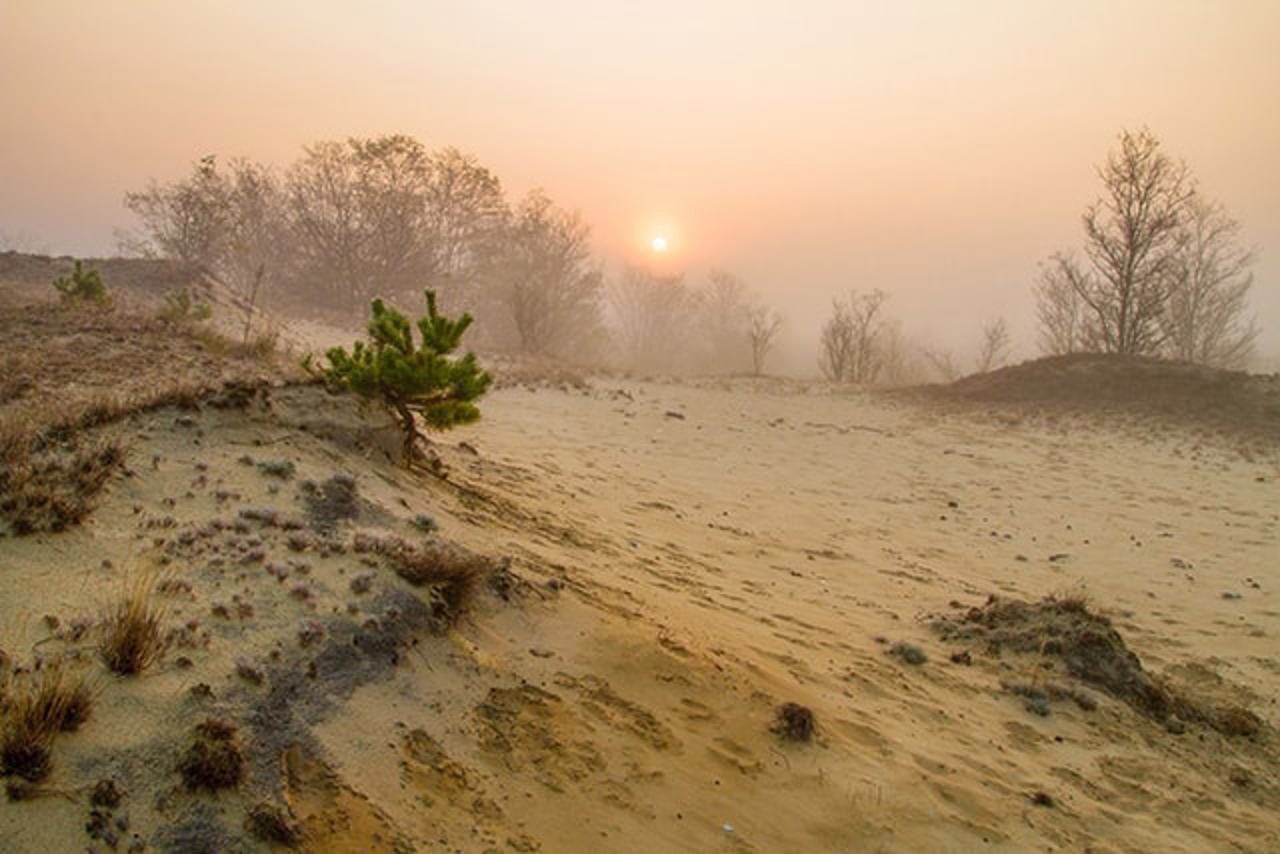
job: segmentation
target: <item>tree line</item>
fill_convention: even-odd
[[[1082,214],[1083,250],[1058,251],[1043,264],[1035,288],[1039,345],[1045,356],[1087,352],[1155,356],[1230,369],[1244,368],[1252,356],[1259,329],[1247,310],[1255,252],[1239,243],[1240,226],[1222,205],[1206,196],[1186,165],[1165,155],[1157,138],[1145,130],[1120,133],[1117,146],[1097,170],[1104,192]],[[884,291],[854,292],[833,301],[831,313],[820,333],[819,367],[826,378],[840,383],[901,385],[932,379],[952,381],[966,371],[950,351],[929,346],[911,346],[905,341],[899,324],[886,316]],[[996,316],[982,325],[971,370],[982,373],[999,367],[1008,359],[1011,339],[1004,319]]]
[[[176,259],[205,268],[252,303],[260,298],[282,308],[357,315],[376,297],[407,304],[420,298],[423,287],[433,287],[450,310],[475,315],[477,343],[486,347],[587,362],[608,362],[639,371],[763,372],[783,321],[733,274],[717,270],[702,284],[640,268],[627,268],[609,280],[594,257],[590,227],[577,212],[559,207],[539,189],[514,202],[508,199],[498,177],[472,157],[452,147],[431,151],[411,136],[392,136],[313,143],[283,171],[241,157],[222,163],[213,155],[199,159],[184,178],[127,193],[124,202],[138,224],[120,243],[125,253]]]

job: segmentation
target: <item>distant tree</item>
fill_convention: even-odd
[[[429,429],[443,430],[479,419],[480,414],[475,402],[490,386],[491,376],[480,368],[473,353],[454,359],[450,358],[473,319],[466,313],[454,321],[437,313],[435,292],[426,290],[427,314],[416,321],[421,343],[415,343],[411,325],[405,315],[376,298],[372,303],[367,341],[356,341],[350,353],[340,346],[326,351],[327,365],[319,370],[328,382],[384,405],[398,420],[404,436],[403,445],[405,463],[411,465],[420,458],[418,443],[429,444],[417,425],[419,417]],[[437,459],[427,457],[436,473],[441,470]]]
[[[766,357],[773,347],[777,336],[783,325],[783,319],[778,312],[760,303],[752,303],[746,307],[745,312],[747,323],[747,335],[751,353],[753,374],[758,377],[763,374]]]
[[[882,367],[881,336],[883,329],[882,309],[888,295],[882,291],[876,290],[864,295],[852,290],[845,300],[833,299],[832,315],[822,329],[820,367],[825,377],[831,381],[861,384],[869,384],[875,381]]]
[[[514,213],[493,273],[497,298],[513,320],[521,352],[544,355],[563,355],[569,352],[581,353],[594,347],[601,330],[602,275],[591,262],[590,229],[577,214],[558,209],[541,191],[534,191],[527,196]]]
[[[951,351],[939,348],[927,347],[922,350],[922,354],[937,376],[944,382],[953,382],[960,377],[961,371]]]
[[[449,147],[431,155],[424,193],[424,221],[431,259],[431,274],[434,279],[447,284],[458,301],[473,306],[480,304],[480,296],[471,292],[488,260],[487,256],[505,241],[509,213],[500,180],[471,156]]]
[[[687,335],[694,313],[695,301],[681,276],[662,276],[652,271],[630,266],[608,288],[609,303],[616,325],[624,362],[633,370],[674,371],[686,365]]]
[[[1118,150],[1112,151],[1099,171],[1105,194],[1087,208],[1083,216],[1087,266],[1059,265],[1059,273],[1086,306],[1087,335],[1102,351],[1129,354],[1150,354],[1159,351],[1166,338],[1160,320],[1169,299],[1186,209],[1195,189],[1186,167],[1164,155],[1155,137],[1145,130],[1135,133],[1125,131],[1120,134]]]
[[[997,317],[984,323],[982,330],[982,338],[979,348],[976,367],[977,373],[984,373],[1001,367],[1007,358],[1010,341],[1006,322],[1003,317]]]
[[[750,296],[745,281],[725,269],[714,269],[709,274],[707,284],[697,291],[698,313],[697,328],[705,348],[706,368],[712,371],[737,372],[745,367],[750,337],[749,320]]]
[[[1039,325],[1039,342],[1041,351],[1047,355],[1063,355],[1086,349],[1088,336],[1084,304],[1074,283],[1084,275],[1073,255],[1057,253],[1042,266],[1035,292]]]
[[[1258,330],[1254,322],[1246,317],[1247,298],[1254,279],[1250,270],[1255,254],[1238,244],[1239,225],[1221,205],[1197,196],[1188,204],[1188,214],[1179,233],[1168,303],[1161,317],[1168,355],[1174,358],[1222,368],[1240,369],[1249,361]]]
[[[285,182],[287,207],[297,258],[296,281],[312,291],[310,296],[336,307],[350,307],[379,293],[400,293],[413,282],[429,278],[432,266],[425,224],[425,192],[429,171],[429,157],[420,143],[406,136],[389,136],[372,139],[351,139],[345,142],[322,142],[305,148],[303,157],[289,169]]]
[[[126,193],[124,204],[140,221],[141,233],[126,237],[123,249],[151,256],[161,256],[212,269],[219,263],[227,249],[229,207],[227,182],[218,170],[215,156],[209,155],[194,163],[192,174],[184,179],[165,186],[152,181],[144,191]]]

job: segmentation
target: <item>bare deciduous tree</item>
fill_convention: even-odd
[[[698,301],[698,324],[701,342],[707,351],[702,356],[703,368],[713,371],[734,373],[745,369],[748,356],[747,337],[748,313],[750,296],[746,284],[735,274],[723,269],[715,269],[710,272],[707,284],[695,294]]]
[[[1252,285],[1253,253],[1238,244],[1239,225],[1222,206],[1197,196],[1188,206],[1188,216],[1179,236],[1177,260],[1168,302],[1161,319],[1167,342],[1167,353],[1174,358],[1224,368],[1242,368],[1251,356],[1258,329],[1251,319],[1246,318],[1247,298]]]
[[[951,351],[942,349],[927,347],[922,350],[922,354],[937,376],[944,382],[952,382],[959,378],[961,371]]]
[[[1042,266],[1035,292],[1039,325],[1039,342],[1041,351],[1047,355],[1064,355],[1085,349],[1087,336],[1083,302],[1073,282],[1078,281],[1083,274],[1074,256],[1058,252]]]
[[[652,271],[629,266],[609,288],[609,299],[625,363],[633,370],[675,371],[683,366],[688,328],[696,304],[681,276],[662,276]]]
[[[1006,322],[1003,317],[997,317],[984,323],[982,330],[982,337],[977,358],[976,369],[977,373],[985,373],[1002,366],[1007,358],[1010,341]]]
[[[141,233],[125,236],[121,248],[130,253],[166,257],[212,269],[221,259],[226,249],[229,212],[226,181],[218,171],[215,156],[209,155],[199,160],[188,178],[164,186],[152,180],[145,191],[125,193],[124,205],[140,220]]]
[[[509,312],[523,352],[546,355],[581,354],[595,345],[600,335],[602,275],[591,263],[590,229],[577,214],[559,210],[541,191],[533,191],[520,205],[509,228],[501,257],[493,272],[498,282],[499,299]]]
[[[832,381],[865,384],[874,382],[882,366],[879,341],[883,325],[881,310],[888,296],[882,291],[877,290],[861,295],[853,290],[845,300],[833,299],[832,315],[822,329],[820,367],[825,377]]]
[[[1160,319],[1168,300],[1178,249],[1178,239],[1188,201],[1194,192],[1187,168],[1164,155],[1155,137],[1145,130],[1135,133],[1121,132],[1118,150],[1111,152],[1098,173],[1104,187],[1104,196],[1089,206],[1082,217],[1086,238],[1085,251],[1090,266],[1063,268],[1068,282],[1088,309],[1089,334],[1106,353],[1143,354],[1158,352],[1165,338]]]
[[[765,361],[783,324],[783,319],[778,312],[761,303],[753,303],[744,308],[747,325],[747,336],[751,353],[753,375],[759,376],[763,375]]]
[[[429,235],[433,274],[452,290],[461,292],[460,301],[473,305],[479,302],[478,296],[466,294],[487,261],[486,257],[502,239],[509,213],[500,180],[472,157],[449,146],[431,156],[429,176],[425,189],[425,225]]]

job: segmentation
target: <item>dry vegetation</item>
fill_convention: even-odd
[[[117,600],[111,604],[103,619],[102,634],[99,649],[103,661],[111,671],[123,675],[137,674],[149,667],[163,653],[164,643],[162,628],[164,613],[156,603],[154,595],[158,580],[154,573],[141,573],[125,583]]]
[[[0,695],[0,774],[13,774],[31,782],[38,782],[48,775],[52,767],[50,756],[53,740],[59,733],[76,730],[89,717],[94,699],[94,692],[83,669],[75,668],[61,658],[45,663],[37,669],[10,674]]]
[[[69,307],[49,301],[23,301],[12,295],[0,297],[0,336],[7,348],[0,394],[0,527],[18,535],[42,531],[58,531],[81,522],[92,509],[96,495],[125,461],[126,449],[115,437],[83,435],[86,430],[115,422],[133,413],[163,406],[196,408],[203,402],[223,406],[244,405],[267,379],[283,375],[258,344],[237,345],[194,323],[165,319],[153,312],[95,307]]]
[[[487,558],[469,551],[456,544],[432,538],[416,545],[396,537],[378,538],[357,535],[353,547],[357,553],[375,553],[385,558],[397,574],[414,586],[430,588],[436,600],[435,615],[443,628],[451,625],[470,609],[475,597],[494,570],[493,563]]]
[[[1074,679],[1126,703],[1141,714],[1163,724],[1174,732],[1181,732],[1187,722],[1204,725],[1228,736],[1257,736],[1264,724],[1254,712],[1236,705],[1215,705],[1187,695],[1175,686],[1146,670],[1137,655],[1131,651],[1109,618],[1094,610],[1086,596],[1051,596],[1034,603],[991,596],[983,606],[971,608],[958,617],[941,617],[933,625],[945,640],[978,643],[981,653],[998,658],[1005,652],[1040,655],[1039,684],[1005,683],[1004,688],[1027,699],[1029,710],[1048,715],[1047,700],[1071,698],[1082,708],[1091,709],[1092,700],[1072,686],[1055,683],[1051,678]]]

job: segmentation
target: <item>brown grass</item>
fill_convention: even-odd
[[[395,572],[415,587],[431,587],[438,603],[438,614],[450,626],[470,609],[476,596],[485,580],[493,570],[493,563],[487,558],[469,551],[455,544],[435,539],[414,545],[394,536],[380,539],[357,536],[353,547],[357,552],[372,551],[385,557]]]
[[[50,753],[53,740],[58,733],[77,729],[89,716],[95,695],[83,670],[75,672],[59,658],[37,670],[10,677],[0,716],[0,770],[36,783],[46,777],[51,769]]]
[[[162,652],[164,645],[162,627],[164,612],[155,602],[155,590],[158,578],[155,573],[146,572],[126,581],[116,601],[110,605],[103,619],[103,635],[99,648],[102,659],[110,670],[120,675],[130,675],[139,673],[154,663]]]

